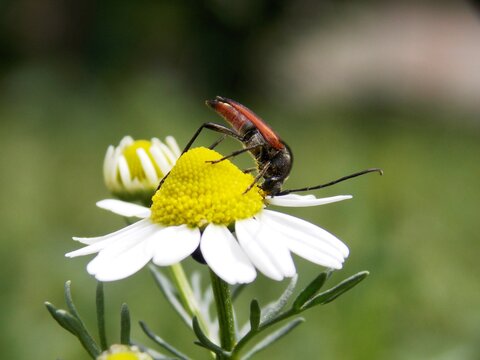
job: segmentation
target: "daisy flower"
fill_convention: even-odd
[[[171,136],[166,137],[165,143],[156,138],[149,140],[134,140],[129,136],[125,136],[115,148],[112,144],[108,147],[104,162],[103,171],[105,184],[112,194],[119,198],[126,200],[138,200],[148,204],[152,195],[155,191],[159,182],[171,169],[181,152],[174,138]]]
[[[161,187],[154,195],[150,209],[137,205],[111,199],[98,202],[99,206],[125,216],[136,216],[143,219],[109,235],[91,238],[73,238],[87,246],[67,254],[67,258],[98,253],[96,257],[87,265],[87,271],[101,281],[112,281],[128,277],[141,269],[151,260],[157,265],[166,266],[175,264],[198,251],[212,271],[229,284],[252,282],[259,271],[269,278],[280,280],[294,275],[296,271],[292,257],[293,253],[313,263],[334,269],[340,269],[349,252],[347,246],[332,234],[313,224],[290,215],[268,209],[269,205],[292,207],[315,206],[352,198],[348,195],[316,199],[313,195],[302,196],[293,194],[273,197],[266,196],[259,186],[252,187],[248,192],[244,193],[254,180],[252,175],[244,173],[228,160],[213,164],[209,162],[221,159],[222,155],[212,150],[204,148],[193,148],[180,157]]]

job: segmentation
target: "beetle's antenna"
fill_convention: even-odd
[[[319,189],[331,186],[344,181],[350,179],[370,173],[374,172],[378,172],[381,175],[383,175],[383,170],[379,168],[370,168],[365,170],[348,175],[332,181],[324,184],[296,189],[288,190],[284,190],[274,195],[276,195],[276,196],[280,195],[284,195],[296,192],[300,192]]]

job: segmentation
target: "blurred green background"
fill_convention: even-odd
[[[328,229],[347,243],[352,251],[344,269],[334,274],[331,284],[362,270],[370,270],[371,277],[333,304],[307,312],[307,322],[280,343],[258,355],[258,359],[480,359],[479,215],[480,187],[480,71],[480,24],[474,8],[463,2],[362,2],[254,0],[230,2],[221,0],[175,1],[115,1],[5,0],[0,3],[0,127],[2,142],[0,161],[1,258],[0,343],[4,359],[87,359],[76,339],[55,324],[42,304],[46,299],[63,308],[63,283],[70,278],[78,308],[93,330],[95,281],[84,270],[89,258],[66,259],[63,254],[78,247],[70,236],[92,236],[107,233],[124,225],[123,219],[95,208],[95,202],[108,196],[101,175],[104,152],[109,144],[116,144],[126,133],[137,138],[175,136],[182,147],[203,121],[222,121],[202,103],[216,95],[228,96],[246,104],[268,121],[292,148],[296,159],[287,188],[321,183],[370,166],[383,167],[385,176],[370,175],[320,191],[316,195],[354,194],[352,201],[315,208],[287,210]],[[110,341],[117,341],[120,303],[128,302],[134,321],[145,320],[155,331],[197,359],[206,358],[203,350],[193,345],[193,336],[167,305],[146,269],[125,280],[106,284]],[[238,306],[239,318],[246,322],[249,298],[256,297],[264,304],[280,293],[285,285],[261,277],[244,292]],[[321,270],[316,266],[296,257],[301,284],[305,284]],[[134,337],[145,344],[153,345],[134,325]],[[214,136],[205,134],[198,143],[210,144]],[[226,152],[239,146],[232,141],[221,149]],[[190,259],[187,268],[206,271]]]

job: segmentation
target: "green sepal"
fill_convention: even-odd
[[[296,310],[300,310],[307,301],[311,300],[314,295],[319,291],[326,281],[328,277],[327,272],[323,272],[320,274],[301,291],[294,301],[292,307]]]
[[[251,330],[255,331],[259,328],[261,315],[261,311],[260,306],[257,300],[253,299],[250,304],[250,322]]]
[[[324,305],[332,301],[355,286],[363,280],[369,275],[369,271],[362,271],[346,279],[334,287],[321,293],[317,295],[307,302],[302,306],[301,310],[305,310],[317,305]]]

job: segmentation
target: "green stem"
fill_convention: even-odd
[[[225,350],[230,352],[234,347],[236,342],[235,325],[234,320],[233,305],[229,285],[217,276],[214,272],[210,270],[210,274],[218,318],[221,347]],[[224,359],[223,355],[222,357],[218,357],[218,359]]]
[[[207,336],[209,336],[209,327],[202,314],[196,301],[194,294],[187,277],[185,273],[181,264],[177,263],[178,264],[171,265],[169,268],[172,280],[174,282],[175,286],[179,293],[180,299],[184,307],[190,316],[196,316],[202,329]]]

